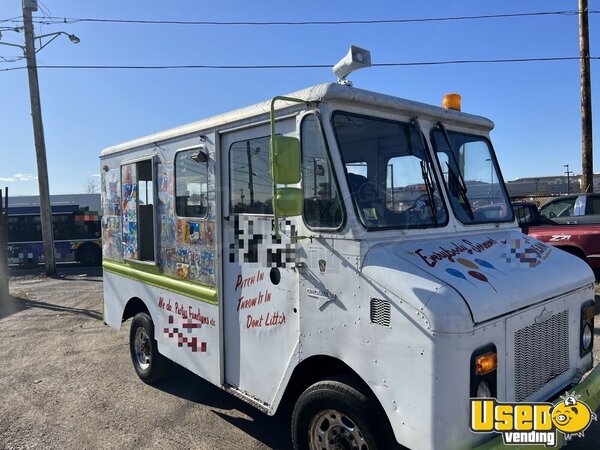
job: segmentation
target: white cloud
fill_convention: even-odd
[[[98,173],[95,173],[90,175],[92,176],[91,177],[101,178],[99,177],[102,176]]]
[[[37,180],[37,176],[31,174],[17,173],[12,176],[6,177],[0,177],[0,182],[25,182],[35,180]]]

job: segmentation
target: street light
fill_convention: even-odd
[[[567,176],[567,195],[570,194],[570,174],[573,173],[569,170],[569,166],[567,163],[566,165],[562,166],[566,168],[566,170],[565,172]]]
[[[55,32],[39,36],[35,36],[35,39],[38,39],[40,43],[40,47],[36,51],[36,53],[40,51],[58,37],[58,36],[63,35],[67,36],[73,44],[80,44],[80,38],[73,34],[69,34],[60,30],[59,32]],[[42,45],[42,38],[48,37],[52,36],[52,38]]]
[[[80,44],[80,39],[78,36],[61,31],[59,31],[38,36],[34,36],[34,38],[39,40],[40,44],[39,48],[34,51],[37,53],[40,51],[58,37],[58,36],[63,35],[67,36],[73,44]],[[21,45],[12,43],[2,42],[0,41],[0,45],[4,45],[9,46],[21,48],[25,55],[26,51],[26,45]],[[42,38],[48,37],[52,36],[53,37],[42,45]],[[2,38],[2,33],[0,33],[0,39]],[[15,29],[20,30],[21,29]]]
[[[40,214],[42,233],[45,270],[46,275],[51,276],[55,275],[56,270],[51,209],[45,142],[43,127],[37,70],[36,53],[41,50],[60,35],[66,35],[72,43],[76,44],[81,41],[77,36],[60,31],[35,37],[32,20],[32,12],[37,10],[37,1],[22,1],[25,38],[25,45],[0,42],[3,45],[21,48],[27,61],[31,108],[38,173],[38,177],[40,204]],[[39,39],[40,47],[35,50],[35,38]],[[52,37],[47,41],[42,45],[42,38]]]

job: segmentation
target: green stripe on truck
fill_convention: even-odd
[[[161,273],[157,266],[131,261],[119,262],[103,260],[103,268],[105,271],[160,288],[194,299],[215,305],[218,304],[218,294],[216,289],[195,284],[167,276]]]

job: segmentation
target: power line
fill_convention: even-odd
[[[9,22],[13,22],[17,21],[21,23],[23,22],[22,18],[21,16],[17,16],[12,18],[6,19],[0,19],[0,23]]]
[[[239,65],[204,65],[187,64],[185,65],[37,65],[38,69],[103,70],[161,70],[194,69],[235,70],[255,70],[284,69],[301,69],[332,68],[331,64],[306,64],[302,65],[292,64]],[[580,60],[579,56],[574,57],[550,57],[528,58],[485,59],[463,60],[428,61],[410,62],[380,63],[371,64],[374,67],[401,67],[468,64],[490,64],[511,63],[534,62],[545,62],[568,61]],[[20,70],[27,69],[24,65],[19,67],[15,67],[0,69],[1,72]],[[600,57],[589,57],[590,60],[598,60]]]
[[[0,62],[3,63],[12,63],[25,59],[25,56],[0,56]]]
[[[82,23],[82,22],[93,23],[136,24],[165,25],[199,25],[222,26],[283,26],[332,25],[362,25],[385,24],[398,24],[451,21],[479,20],[559,15],[568,16],[579,15],[579,10],[564,10],[562,11],[541,11],[535,12],[477,15],[442,17],[433,17],[398,19],[384,19],[336,20],[289,21],[278,20],[274,21],[201,21],[167,20],[126,19],[58,17],[52,16],[35,18],[34,22],[48,25],[57,24]],[[18,22],[17,18],[0,20],[0,22]],[[589,11],[589,14],[596,14],[600,11]]]

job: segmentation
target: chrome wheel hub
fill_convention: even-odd
[[[151,361],[151,352],[150,339],[146,331],[143,327],[139,327],[136,332],[134,346],[136,359],[138,364],[142,370],[147,370],[150,365]]]
[[[336,410],[328,409],[319,412],[310,420],[308,434],[310,450],[368,450],[368,445],[364,437],[362,432],[352,419],[346,415]]]

